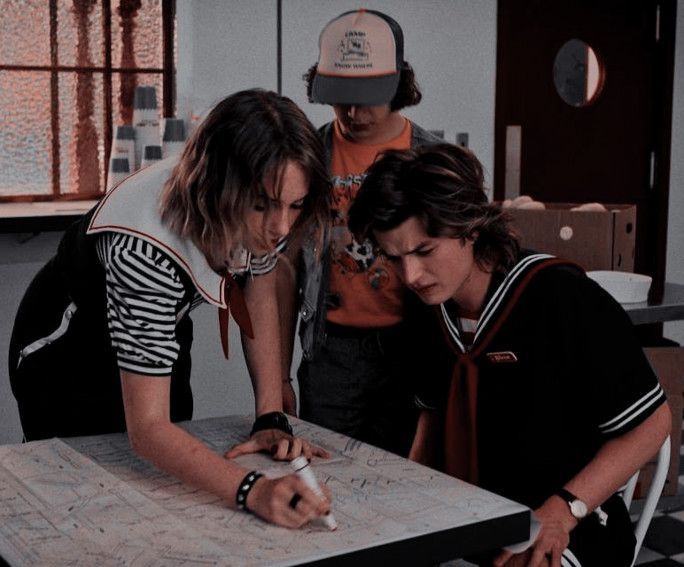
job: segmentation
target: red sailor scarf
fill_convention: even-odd
[[[478,368],[475,361],[487,348],[514,308],[523,292],[538,272],[547,267],[559,265],[576,265],[546,254],[535,254],[522,258],[511,270],[486,304],[478,321],[472,344],[469,348],[463,342],[457,325],[450,317],[444,304],[439,306],[439,319],[448,344],[454,353],[456,358],[449,387],[444,426],[444,471],[451,475],[474,484],[478,482],[477,421]],[[499,357],[502,361],[508,357],[515,357],[514,353],[487,353],[491,357]]]

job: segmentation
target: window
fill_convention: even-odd
[[[0,113],[3,117],[0,134],[0,201],[24,201],[96,198],[104,192],[113,125],[131,124],[134,92],[136,85],[155,86],[164,116],[173,116],[174,106],[173,72],[174,68],[175,20],[174,0],[0,0]]]

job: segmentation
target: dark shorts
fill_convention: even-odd
[[[8,359],[11,387],[17,402],[24,436],[27,441],[58,436],[63,437],[125,431],[125,420],[120,382],[120,374],[110,342],[104,307],[77,306],[62,283],[54,264],[50,262],[39,272],[30,285],[20,305],[13,328]],[[189,383],[190,371],[190,347],[192,340],[192,323],[187,316],[178,324],[177,337],[181,345],[181,352],[172,376],[171,397],[171,416],[174,421],[190,419],[192,415],[192,396]]]

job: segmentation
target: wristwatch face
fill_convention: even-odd
[[[588,511],[585,503],[579,499],[575,499],[569,503],[570,510],[573,516],[578,519],[582,519],[586,516]]]

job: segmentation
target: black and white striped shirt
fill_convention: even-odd
[[[121,369],[140,374],[168,376],[179,353],[179,346],[175,334],[177,320],[205,300],[194,288],[189,290],[183,284],[180,274],[180,268],[160,249],[140,238],[118,232],[106,232],[99,237],[96,245],[98,257],[105,270],[108,326],[113,347],[117,354],[118,364]],[[259,257],[247,256],[246,271],[252,275],[266,274],[276,267],[278,255],[286,247],[287,239],[281,239],[275,252]]]

